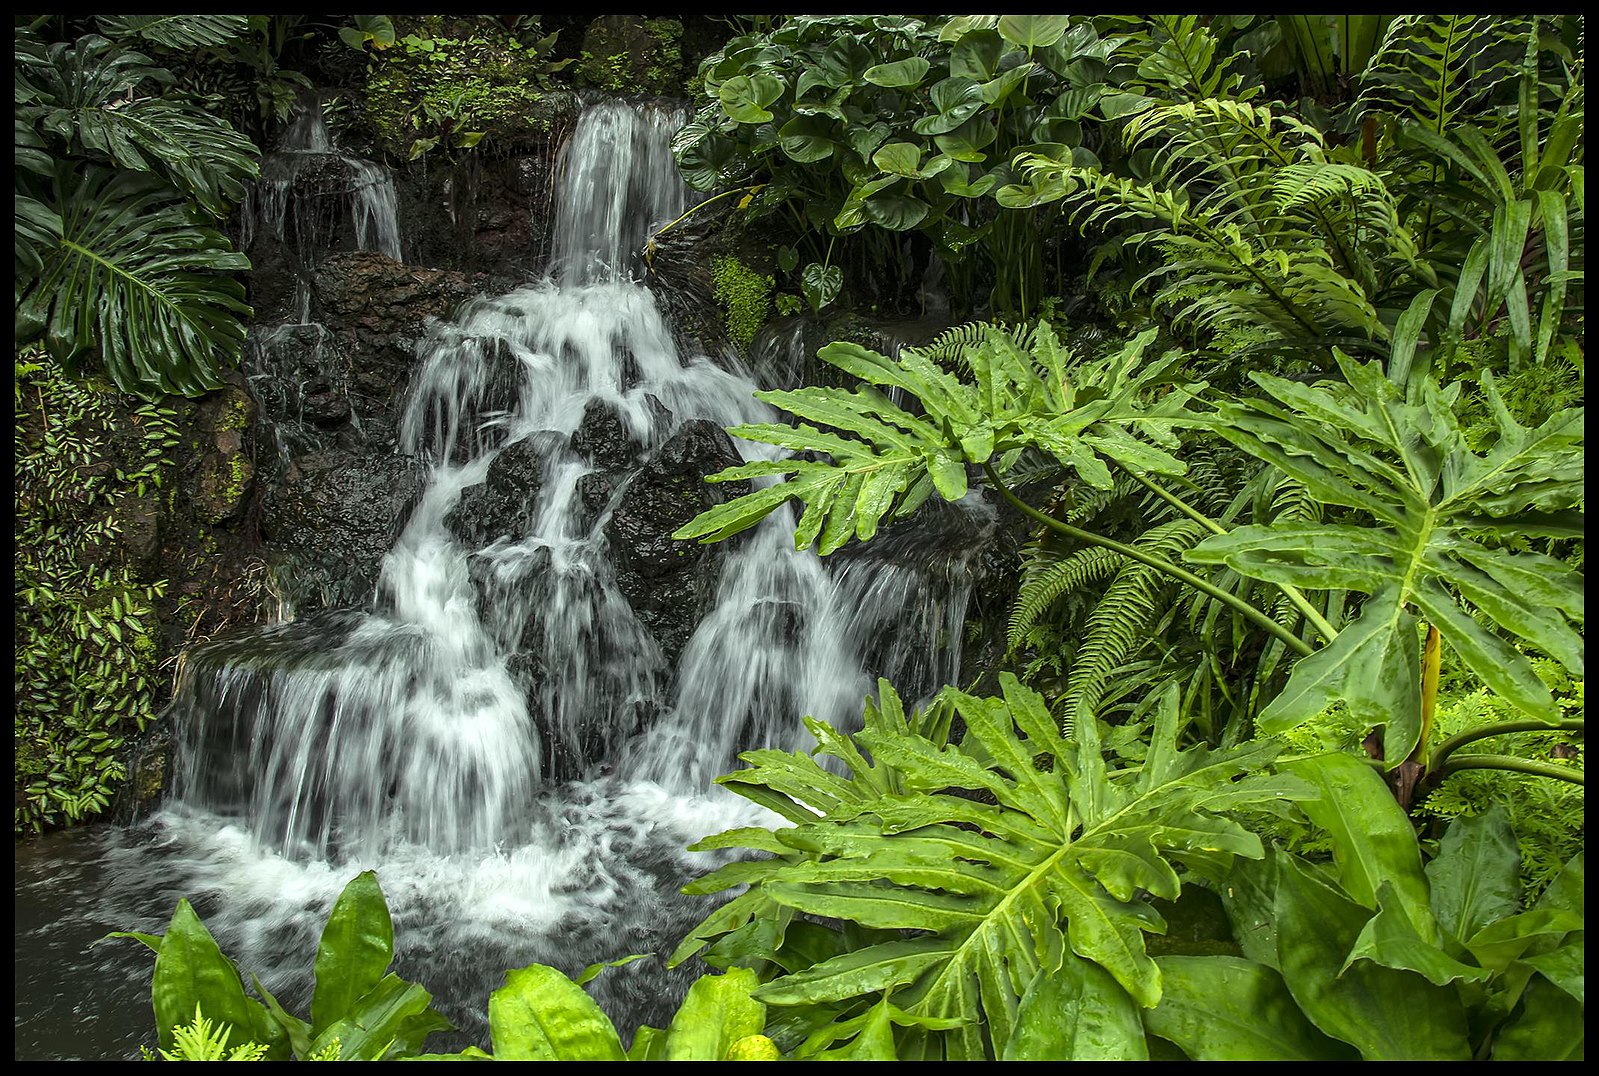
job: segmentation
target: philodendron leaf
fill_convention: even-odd
[[[495,1057],[499,1060],[624,1060],[624,1054],[614,1026],[584,990],[554,968],[535,964],[507,973],[505,984],[490,996],[489,1017]]]
[[[733,1043],[748,1036],[760,1034],[764,1030],[766,1005],[750,996],[760,984],[754,972],[745,968],[731,968],[724,974],[703,976],[693,984],[668,1029],[664,1050],[665,1059],[671,1061],[699,1061],[722,1060]]]
[[[919,85],[930,69],[931,63],[923,57],[913,57],[893,62],[875,65],[864,72],[864,79],[876,85],[888,88],[911,88]]]
[[[758,73],[750,76],[741,75],[728,79],[717,88],[717,96],[726,114],[735,121],[746,124],[764,123],[772,119],[774,114],[766,108],[783,95],[785,87],[782,80],[771,74]]]
[[[888,686],[849,750],[835,743],[827,751],[853,768],[846,779],[780,751],[746,752],[747,769],[721,782],[761,803],[761,793],[779,791],[794,802],[793,826],[776,832],[790,857],[759,860],[761,875],[722,872],[717,888],[748,882],[750,889],[793,911],[892,935],[777,977],[758,988],[757,997],[774,1007],[825,1005],[856,1014],[886,991],[913,1025],[894,1015],[898,1056],[983,1059],[997,1046],[1022,1056],[1043,1053],[1062,1034],[1078,1049],[1125,1057],[1142,1049],[1142,1032],[1124,1019],[1129,1007],[1157,1005],[1161,996],[1160,971],[1144,949],[1143,934],[1165,929],[1140,887],[1175,898],[1181,879],[1170,864],[1201,855],[1211,867],[1261,852],[1260,842],[1227,814],[1308,791],[1296,778],[1264,772],[1276,749],[1264,741],[1231,751],[1178,750],[1179,718],[1175,689],[1163,704],[1151,756],[1137,774],[1112,779],[1096,739],[1063,740],[1045,701],[1009,674],[1000,675],[1002,697],[981,698],[946,689],[940,703],[953,707],[968,733],[961,746],[913,731],[930,727],[920,718],[888,720],[904,711]],[[845,1015],[816,1040],[830,1044],[858,1031]],[[1073,1018],[1051,1030],[1041,1012],[1072,1005]],[[994,802],[977,802],[951,789],[981,790]],[[723,931],[740,930],[749,917],[726,920]],[[700,928],[698,945],[713,932]]]
[[[1533,429],[1513,419],[1487,373],[1481,383],[1498,435],[1485,453],[1471,451],[1452,404],[1459,387],[1445,391],[1429,376],[1412,375],[1404,388],[1389,382],[1378,363],[1363,364],[1334,351],[1347,384],[1307,385],[1261,373],[1253,377],[1273,399],[1223,403],[1213,427],[1218,434],[1300,482],[1318,498],[1371,516],[1370,526],[1297,523],[1245,527],[1209,539],[1186,554],[1190,562],[1226,565],[1243,575],[1283,584],[1370,594],[1359,616],[1327,648],[1297,663],[1287,686],[1260,716],[1263,730],[1284,729],[1312,719],[1333,701],[1343,700],[1357,719],[1384,727],[1384,759],[1390,769],[1409,757],[1422,731],[1412,608],[1428,621],[1481,681],[1522,711],[1553,722],[1559,715],[1548,689],[1510,637],[1546,653],[1577,675],[1582,674],[1584,602],[1581,573],[1547,555],[1488,547],[1479,540],[1486,522],[1512,532],[1523,515],[1534,529],[1550,514],[1581,504],[1583,409],[1567,408]]]
[[[1039,970],[1021,1002],[1013,1032],[1001,1051],[999,1060],[1148,1061],[1148,1052],[1139,1007],[1106,970],[1067,951],[1059,971]]]
[[[393,958],[394,931],[387,905],[374,871],[363,872],[350,881],[337,899],[321,935],[315,959],[316,982],[311,1005],[312,1035],[320,1035],[325,1028],[349,1014],[354,1003],[382,980]]]
[[[1058,42],[1065,34],[1070,24],[1070,15],[1006,15],[999,17],[998,31],[1005,39],[1026,49],[1046,48]]]
[[[1150,1033],[1177,1044],[1191,1059],[1243,1061],[1352,1060],[1358,1055],[1352,1047],[1322,1034],[1300,1011],[1276,970],[1246,959],[1227,956],[1167,956],[1155,958],[1162,971],[1164,988],[1160,1004],[1143,1014],[1144,1025]]]
[[[823,265],[819,263],[808,263],[802,271],[801,278],[802,292],[813,311],[818,313],[835,299],[841,290],[843,281],[843,273],[840,267]]]

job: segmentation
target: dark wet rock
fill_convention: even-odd
[[[640,448],[633,439],[625,421],[612,405],[602,400],[590,400],[585,409],[583,418],[573,435],[572,446],[574,450],[588,457],[596,466],[606,470],[616,470],[634,463]]]
[[[288,569],[281,576],[304,580],[304,592],[290,596],[300,611],[324,607],[365,604],[371,595],[384,556],[419,493],[422,477],[415,461],[399,456],[354,453],[328,448],[296,457],[267,489],[263,500],[262,535]]]
[[[582,513],[579,519],[579,530],[586,533],[611,499],[616,487],[616,480],[611,476],[602,472],[591,472],[580,477],[577,483],[577,495],[582,508]]]
[[[705,419],[686,422],[650,459],[629,484],[605,528],[617,572],[618,587],[660,645],[669,662],[676,660],[702,613],[721,546],[672,539],[671,534],[707,508],[748,492],[748,482],[709,484],[703,478],[742,461],[728,436],[719,426]]]
[[[544,463],[556,434],[542,433],[507,446],[491,463],[484,481],[463,491],[459,503],[446,515],[445,524],[465,547],[478,549],[501,537],[516,539],[527,533],[530,514],[544,483]]]
[[[317,318],[332,328],[349,363],[351,400],[365,423],[369,418],[380,427],[392,427],[415,363],[415,343],[421,336],[426,318],[448,318],[462,303],[483,291],[485,280],[481,276],[402,264],[372,250],[332,254],[316,270],[314,285]],[[374,438],[381,443],[390,440],[391,434]]]

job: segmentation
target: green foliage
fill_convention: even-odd
[[[227,1045],[234,1029],[226,1025],[214,1026],[196,1007],[193,1023],[173,1028],[173,1048],[159,1050],[161,1059],[169,1061],[256,1061],[265,1059],[268,1047],[260,1043],[244,1042],[229,1049]]]
[[[91,34],[72,44],[44,44],[23,30],[16,40],[16,330],[19,345],[41,340],[54,358],[70,370],[93,354],[122,391],[149,397],[169,391],[197,395],[218,385],[218,371],[241,356],[247,307],[241,285],[229,274],[249,267],[214,225],[242,196],[245,182],[258,174],[255,147],[223,121],[175,94],[160,92],[174,77],[143,54]],[[149,22],[139,31],[159,38],[184,32],[214,33],[189,23]]]
[[[1370,596],[1359,614],[1326,649],[1296,665],[1288,685],[1260,718],[1264,731],[1280,730],[1313,717],[1335,700],[1342,700],[1358,720],[1384,728],[1384,758],[1394,767],[1413,751],[1424,730],[1413,605],[1484,683],[1524,712],[1551,720],[1559,716],[1551,696],[1525,656],[1472,616],[1474,612],[1582,674],[1582,640],[1569,623],[1583,622],[1582,576],[1558,560],[1540,553],[1508,551],[1486,535],[1581,532],[1581,515],[1566,511],[1581,502],[1583,410],[1567,409],[1534,428],[1523,427],[1497,401],[1491,375],[1484,374],[1482,389],[1494,407],[1498,440],[1485,455],[1468,449],[1453,410],[1460,388],[1442,391],[1430,376],[1417,375],[1406,390],[1385,379],[1377,363],[1361,364],[1335,352],[1348,384],[1304,385],[1262,373],[1253,379],[1275,399],[1222,403],[1214,432],[1298,480],[1323,503],[1351,508],[1379,520],[1379,526],[1309,523],[1245,527],[1207,540],[1187,555],[1197,563],[1222,563],[1247,576],[1303,587],[1353,590]]]
[[[774,281],[771,276],[755,272],[735,257],[723,255],[715,258],[711,264],[712,293],[724,309],[728,338],[743,352],[747,352],[759,330],[769,319]]]
[[[452,1027],[431,1006],[431,996],[424,988],[385,972],[393,958],[393,930],[387,906],[374,874],[369,871],[354,877],[338,898],[321,937],[315,959],[316,985],[310,1021],[289,1014],[256,979],[251,978],[259,1000],[247,996],[237,968],[226,958],[187,900],[181,900],[164,936],[119,932],[108,937],[135,939],[157,953],[151,994],[161,1051],[172,1050],[187,1013],[205,1012],[223,1028],[246,1029],[248,1038],[265,1046],[265,1059],[384,1060],[414,1055],[429,1033]]]
[[[13,828],[19,833],[93,818],[108,809],[111,795],[126,775],[118,756],[125,736],[153,719],[157,689],[155,601],[165,591],[165,581],[141,582],[135,569],[112,555],[120,530],[171,477],[170,450],[180,442],[173,411],[150,404],[118,400],[113,392],[64,379],[54,368],[24,359],[16,364],[14,450],[16,567],[14,769],[17,797]]]
[[[1500,770],[1476,769],[1450,773],[1419,803],[1422,814],[1446,820],[1479,816],[1497,807],[1505,812],[1518,841],[1522,885],[1528,894],[1535,897],[1584,846],[1585,799],[1582,785]],[[1436,743],[1469,731],[1504,724],[1521,716],[1505,700],[1470,681],[1459,690],[1441,694],[1431,739]],[[1471,742],[1471,751],[1542,759],[1550,764],[1581,768],[1585,752],[1580,733],[1549,731],[1489,737]],[[1584,716],[1584,681],[1569,676],[1555,661],[1535,657],[1533,667],[1550,686],[1563,718]]]
[[[1364,1059],[1503,1059],[1534,1025],[1564,1045],[1544,1047],[1558,1054],[1570,1048],[1570,1034],[1581,1022],[1581,984],[1568,970],[1582,961],[1582,855],[1578,853],[1532,909],[1518,912],[1517,843],[1501,811],[1452,824],[1435,858],[1424,867],[1413,829],[1373,770],[1347,755],[1322,755],[1288,767],[1320,786],[1322,797],[1301,801],[1306,812],[1333,835],[1334,864],[1331,872],[1286,853],[1236,871],[1221,890],[1247,960],[1206,967],[1197,959],[1182,971],[1203,990],[1243,979],[1262,994],[1253,1006],[1250,1036],[1265,1040],[1248,1048],[1282,1051],[1252,1056],[1303,1056],[1307,1021],[1323,1034],[1355,1047]],[[1203,994],[1184,991],[1182,1009],[1152,1012],[1145,1026],[1172,1039],[1194,1058],[1234,1057],[1240,1034],[1230,1021],[1200,1020],[1194,1012]],[[1546,985],[1574,1004],[1538,998]]]
[[[947,688],[940,703],[953,707],[968,729],[961,744],[952,744],[928,715],[906,713],[886,680],[866,710],[864,730],[849,737],[807,718],[822,752],[844,761],[848,775],[836,777],[807,756],[763,749],[740,756],[752,766],[718,781],[792,821],[790,829],[729,831],[695,848],[750,847],[773,857],[732,863],[690,885],[690,893],[751,887],[686,938],[673,960],[683,960],[720,934],[719,949],[742,964],[757,956],[783,970],[755,993],[773,1007],[805,1007],[797,1020],[811,1031],[804,1053],[851,1034],[866,1035],[872,1005],[883,1004],[882,1027],[895,1022],[898,1056],[979,1059],[1003,1050],[1022,1057],[1042,1048],[1023,1018],[1051,1019],[1050,1006],[1084,994],[1083,1012],[1121,1003],[1130,1015],[1161,1000],[1161,972],[1145,950],[1143,934],[1163,931],[1162,919],[1143,894],[1175,900],[1182,887],[1176,865],[1211,876],[1225,873],[1234,856],[1262,856],[1259,840],[1228,817],[1237,809],[1274,809],[1305,790],[1297,779],[1263,774],[1275,751],[1264,742],[1228,751],[1179,750],[1176,692],[1164,697],[1144,765],[1112,772],[1090,722],[1071,740],[1062,739],[1041,698],[1004,673],[1002,698],[977,698]],[[1108,1058],[1134,1049],[1122,1028],[1081,1028],[1079,1041],[1099,1043]],[[827,945],[802,915],[853,924]]]
[[[685,177],[698,190],[746,182],[756,173],[768,182],[761,206],[793,208],[803,233],[841,236],[871,228],[924,234],[952,267],[969,247],[985,252],[992,267],[995,301],[1002,310],[1025,312],[1041,298],[1042,248],[1031,220],[1037,192],[1011,166],[1011,155],[1022,146],[1081,164],[1095,159],[1082,144],[1081,120],[1099,96],[1094,73],[1115,45],[1099,39],[1090,21],[1056,16],[974,16],[921,18],[880,16],[790,17],[775,29],[737,37],[702,63],[697,81],[703,107],[673,143]]]
[[[883,518],[908,516],[934,492],[951,502],[968,493],[967,465],[999,461],[1003,469],[1028,447],[1043,450],[1090,485],[1106,489],[1112,481],[1105,459],[1163,473],[1181,473],[1185,466],[1166,450],[1177,445],[1170,427],[1183,419],[1192,387],[1171,390],[1154,402],[1144,402],[1176,359],[1145,360],[1154,332],[1142,334],[1117,353],[1098,360],[1080,359],[1060,346],[1051,328],[1041,324],[1026,351],[1007,333],[991,329],[978,347],[964,351],[965,369],[946,370],[917,349],[905,348],[892,360],[855,344],[839,342],[822,349],[819,358],[866,383],[857,390],[818,388],[757,393],[757,397],[798,417],[842,430],[834,434],[803,422],[795,427],[764,423],[731,428],[735,436],[813,455],[741,465],[710,477],[711,482],[780,474],[785,480],[710,509],[679,529],[673,537],[716,541],[748,528],[792,497],[807,505],[795,534],[796,549],[817,545],[824,556],[854,537],[869,540]],[[918,399],[926,415],[917,416],[892,403],[879,388],[898,389]]]
[[[511,139],[531,134],[548,135],[552,125],[549,76],[571,62],[550,60],[556,35],[512,34],[489,16],[450,21],[439,15],[399,23],[400,29],[415,29],[400,35],[392,46],[381,47],[375,38],[366,77],[365,118],[383,149],[403,159],[415,159],[439,146],[470,150],[487,137]]]

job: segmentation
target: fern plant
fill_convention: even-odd
[[[1263,741],[1226,751],[1178,748],[1179,720],[1175,691],[1163,698],[1148,756],[1139,768],[1111,770],[1092,722],[1084,723],[1073,740],[1062,738],[1041,698],[1006,673],[1000,697],[979,698],[948,689],[941,700],[965,722],[962,742],[948,742],[949,713],[907,714],[889,683],[880,681],[878,700],[866,706],[864,730],[849,737],[808,718],[818,748],[845,763],[846,776],[836,776],[806,755],[764,750],[740,756],[751,766],[718,782],[789,819],[788,829],[736,829],[701,842],[696,848],[748,847],[772,857],[729,864],[688,887],[707,894],[746,884],[750,889],[710,916],[672,956],[679,962],[719,937],[737,940],[722,949],[789,968],[754,993],[770,1007],[796,1010],[791,1025],[818,1039],[843,1039],[862,1030],[858,1017],[887,997],[900,1014],[894,1036],[900,1058],[1032,1058],[1029,1035],[1064,999],[1057,990],[1069,982],[1128,1029],[1129,1057],[1144,1048],[1137,1012],[1161,999],[1161,970],[1145,950],[1143,934],[1163,930],[1161,917],[1142,894],[1175,900],[1183,885],[1177,866],[1215,877],[1237,856],[1260,857],[1260,841],[1229,816],[1240,809],[1278,811],[1307,789],[1296,778],[1264,773],[1276,750]],[[864,944],[830,948],[803,915],[843,922]]]

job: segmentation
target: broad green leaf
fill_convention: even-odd
[[[1026,49],[1045,48],[1058,42],[1065,34],[1070,24],[1070,17],[1065,15],[1007,15],[999,17],[998,31],[1005,39]]]
[[[321,935],[314,963],[316,980],[311,1007],[312,1035],[320,1035],[324,1029],[350,1013],[355,1002],[381,982],[393,958],[394,931],[387,905],[374,871],[358,873],[346,886],[335,903]]]
[[[1547,979],[1581,1004],[1585,1004],[1585,931],[1575,931],[1558,947],[1547,952],[1525,957],[1523,962],[1535,968]]]
[[[1224,956],[1167,956],[1155,958],[1162,971],[1163,993],[1159,1004],[1142,1015],[1148,1032],[1177,1044],[1191,1059],[1232,1061],[1353,1060],[1356,1054],[1348,1045],[1325,1036],[1304,1017],[1275,969],[1246,959]]]
[[[1517,912],[1520,901],[1520,850],[1503,808],[1496,804],[1480,815],[1456,817],[1445,832],[1437,855],[1426,867],[1432,907],[1439,925],[1458,939],[1469,938],[1489,924]]]
[[[1480,982],[1489,978],[1491,973],[1485,969],[1465,964],[1450,957],[1438,941],[1424,936],[1423,930],[1431,926],[1430,922],[1419,929],[1390,881],[1384,879],[1379,887],[1379,912],[1365,924],[1345,963],[1346,968],[1356,960],[1366,960],[1385,967],[1416,972],[1440,987],[1457,980]],[[1428,932],[1437,935],[1435,929]]]
[[[719,1060],[725,1057],[729,1046],[747,1036],[764,1031],[766,1006],[751,995],[759,983],[754,971],[743,968],[731,968],[725,974],[703,976],[693,984],[668,1029],[664,1055],[667,1061],[696,1060]]]
[[[1582,1003],[1548,983],[1535,978],[1527,987],[1522,1014],[1504,1026],[1495,1037],[1491,1059],[1497,1061],[1545,1062],[1550,1061],[1585,1060],[1585,1009]]]
[[[654,958],[655,954],[651,953],[644,954],[634,954],[611,961],[599,962],[589,965],[573,980],[577,985],[582,986],[596,978],[608,969],[627,965],[641,960]]]
[[[763,123],[772,119],[774,114],[766,108],[783,96],[785,86],[781,79],[766,73],[757,73],[753,75],[740,75],[721,83],[717,90],[717,95],[724,111],[732,119],[743,124]]]
[[[1465,1012],[1453,988],[1437,987],[1417,975],[1360,961],[1344,970],[1343,962],[1371,913],[1309,873],[1294,856],[1282,856],[1279,861],[1276,909],[1278,924],[1278,961],[1284,982],[1302,1011],[1322,1032],[1355,1046],[1365,1060],[1469,1060]]]
[[[919,86],[929,70],[931,65],[927,59],[918,56],[897,61],[875,65],[864,72],[863,79],[876,85],[891,88],[909,88]]]
[[[584,990],[554,968],[535,964],[507,972],[505,984],[490,996],[489,1017],[495,1057],[499,1060],[624,1060],[624,1055],[614,1026]]]
[[[340,1060],[382,1060],[419,1051],[427,1035],[434,1031],[450,1030],[452,1025],[431,1008],[431,995],[419,984],[408,982],[392,974],[385,976],[368,992],[353,1003],[340,1018],[318,1032],[311,1045],[312,1052],[321,1051],[337,1040]],[[491,1025],[493,1000],[491,995]]]
[[[1068,953],[1061,968],[1053,972],[1041,969],[1021,999],[1014,1030],[1000,1053],[1000,1060],[1148,1061],[1146,1041],[1139,1008],[1115,980],[1100,966]]]
[[[238,970],[224,955],[187,900],[180,900],[161,942],[155,965],[151,996],[161,1049],[173,1049],[173,1029],[192,1021],[197,1008],[216,1023],[231,1026],[242,1041],[248,1039],[268,1044],[270,1059],[285,1059],[288,1051],[287,1036],[260,1004],[246,997]]]
[[[819,263],[808,263],[803,270],[801,277],[801,287],[807,301],[815,312],[819,312],[833,301],[842,289],[843,273],[839,266],[825,266]]]
[[[667,1034],[665,1030],[642,1025],[635,1033],[632,1044],[627,1052],[627,1059],[631,1061],[665,1061],[665,1047]]]
[[[1311,820],[1330,834],[1339,883],[1356,902],[1374,911],[1378,905],[1378,889],[1384,884],[1390,885],[1406,913],[1431,925],[1428,883],[1423,872],[1415,828],[1375,769],[1349,754],[1332,753],[1282,763],[1280,768],[1308,782],[1319,794],[1298,804]]]

